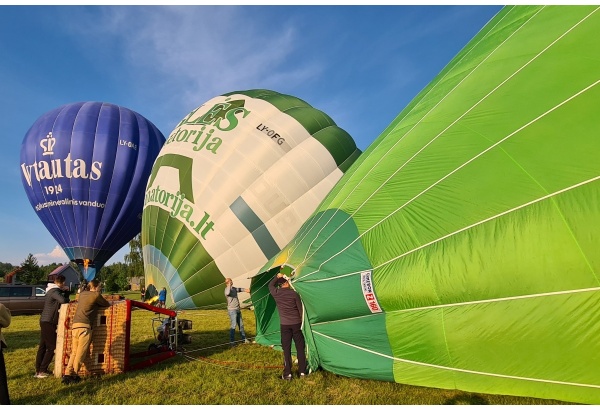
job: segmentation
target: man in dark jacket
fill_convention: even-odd
[[[92,327],[99,307],[107,307],[111,304],[100,294],[100,282],[96,279],[89,281],[89,290],[85,290],[80,293],[78,299],[77,306],[72,323],[72,329],[71,333],[72,337],[70,357],[62,381],[66,384],[80,381],[80,377],[77,375],[83,362],[87,356],[92,339]]]
[[[289,282],[281,271],[269,282],[269,290],[276,303],[280,318],[281,343],[284,354],[284,371],[281,379],[289,381],[292,379],[291,364],[291,342],[293,338],[297,352],[299,376],[304,377],[307,372],[305,348],[305,340],[301,329],[303,314],[303,310],[302,303],[299,296],[290,286]]]
[[[54,356],[56,346],[58,321],[60,306],[65,303],[69,303],[69,289],[65,285],[65,276],[58,274],[53,282],[47,285],[44,306],[40,318],[41,337],[36,357],[35,368],[36,372],[34,378],[45,378],[51,375],[48,368]]]

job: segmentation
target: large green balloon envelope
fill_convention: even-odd
[[[260,342],[276,345],[278,317],[264,286],[280,264],[295,269],[293,284],[305,303],[305,324],[311,364],[342,375],[464,391],[557,399],[572,402],[600,404],[600,114],[600,12],[596,6],[506,6],[397,117],[342,178],[288,246],[272,259],[252,282]]]
[[[247,288],[250,284],[250,277],[286,245],[360,153],[349,134],[337,126],[329,116],[298,98],[267,90],[250,90],[230,93],[213,98],[191,112],[172,131],[155,162],[147,185],[142,224],[142,241],[147,289],[167,287],[167,305],[182,309],[225,304],[225,277],[233,278],[235,287]]]

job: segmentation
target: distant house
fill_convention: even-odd
[[[4,282],[8,284],[20,284],[20,283],[17,278],[17,274],[23,270],[23,268],[21,267],[17,267],[12,271],[5,275]]]
[[[129,279],[130,289],[130,290],[135,291],[141,290],[140,289],[144,282],[144,278],[143,276],[141,277],[133,277]]]
[[[76,270],[69,264],[64,264],[66,265],[59,266],[48,275],[48,282],[54,282],[57,275],[62,274],[66,279],[65,284],[70,287],[71,290],[75,289],[79,287],[81,281],[80,277],[80,273]]]

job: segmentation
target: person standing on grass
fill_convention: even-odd
[[[51,376],[48,367],[54,356],[57,338],[57,331],[59,312],[61,305],[69,302],[69,288],[65,286],[65,276],[59,274],[55,278],[54,282],[47,285],[43,310],[40,317],[40,322],[41,336],[35,362],[35,378],[45,378]]]
[[[226,278],[226,287],[224,291],[227,301],[227,308],[230,321],[230,344],[233,348],[235,345],[235,330],[237,324],[242,339],[244,343],[249,343],[248,339],[246,338],[238,296],[237,297],[238,292],[244,292],[249,293],[251,289],[243,288],[233,287],[233,282],[231,278]]]
[[[7,348],[4,337],[1,332],[2,328],[6,328],[10,325],[12,317],[11,316],[10,310],[0,303],[0,405],[11,405],[10,401],[7,380],[5,361],[3,352],[5,348]]]
[[[167,294],[166,287],[163,287],[160,291],[158,297],[158,307],[165,308],[166,306],[166,296]]]
[[[299,376],[301,378],[307,374],[307,369],[305,347],[305,340],[301,329],[303,314],[303,306],[300,298],[297,292],[291,288],[288,280],[281,271],[270,281],[268,286],[271,294],[275,300],[280,318],[280,324],[281,342],[284,355],[284,370],[281,379],[289,381],[292,379],[291,343],[293,338],[297,352]]]
[[[92,326],[99,307],[107,307],[111,305],[100,293],[101,290],[100,283],[96,278],[89,282],[89,290],[82,291],[79,296],[76,310],[73,318],[71,335],[72,335],[71,351],[67,367],[62,382],[66,384],[77,382],[81,380],[77,373],[79,372],[81,365],[89,352],[89,348],[92,338]]]

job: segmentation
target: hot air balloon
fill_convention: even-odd
[[[282,265],[292,274],[292,285],[303,299],[305,314],[303,326],[312,369],[321,368],[345,376],[475,392],[545,398],[582,403],[600,404],[600,236],[596,230],[600,224],[600,117],[596,114],[600,95],[600,13],[597,6],[565,7],[520,6],[503,8],[417,97],[412,101],[361,156],[301,228],[296,236],[254,276],[251,287],[259,343],[279,345],[279,319],[266,285]]]
[[[21,177],[28,198],[37,215],[71,260],[79,265],[86,280],[91,280],[109,258],[140,232],[145,187],[154,161],[165,140],[160,131],[148,120],[139,114],[126,108],[103,102],[80,102],[61,106],[48,112],[35,121],[25,136],[21,148]]]
[[[168,306],[184,309],[224,304],[225,277],[233,278],[235,286],[247,287],[251,276],[284,246],[360,154],[352,138],[327,115],[298,98],[267,90],[250,90],[229,93],[211,99],[187,115],[170,134],[155,163],[147,186],[142,225],[142,239],[146,286],[148,290],[167,287]]]

